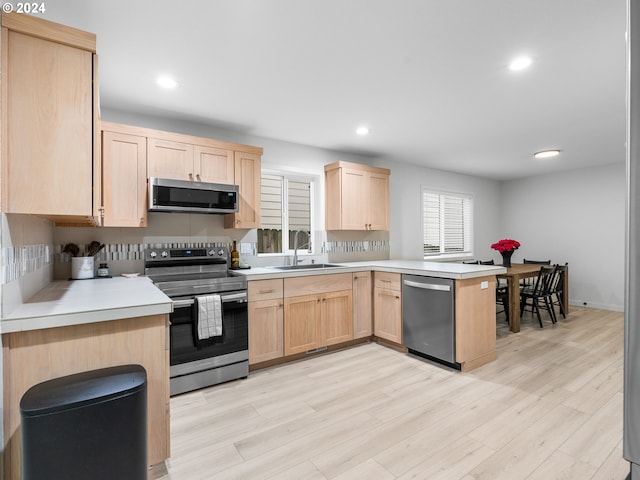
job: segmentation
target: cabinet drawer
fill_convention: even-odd
[[[283,298],[283,279],[272,279],[268,280],[248,281],[248,299],[250,302],[266,300],[274,300]]]
[[[311,295],[337,291],[344,290],[352,290],[352,273],[344,273],[342,274],[334,274],[316,275],[284,279],[284,289],[285,297],[292,297],[304,295]]]
[[[398,291],[402,290],[401,289],[401,274],[396,273],[382,272],[374,272],[374,284],[375,288],[380,288]]]

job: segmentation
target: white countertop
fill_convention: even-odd
[[[234,275],[243,275],[249,280],[256,280],[289,277],[355,272],[360,271],[373,270],[405,274],[411,274],[459,280],[488,276],[506,273],[506,268],[498,265],[473,265],[450,262],[433,262],[402,260],[377,260],[373,261],[339,263],[331,262],[331,264],[340,265],[340,268],[315,268],[295,270],[281,270],[271,267],[257,267],[246,270],[235,270]]]
[[[166,313],[172,312],[173,306],[171,299],[153,285],[147,277],[127,278],[121,277],[82,280],[54,281],[23,304],[0,320],[0,333],[6,333],[83,324]],[[235,275],[245,276],[249,280],[253,280],[353,272],[370,270],[438,277],[459,280],[494,275],[507,272],[503,266],[479,265],[471,265],[459,263],[411,261],[407,260],[377,260],[361,262],[333,263],[342,267],[338,268],[287,270],[264,267],[233,271]]]
[[[122,277],[98,278],[84,280],[54,281],[23,304],[0,320],[0,333],[5,333],[82,324],[159,314],[171,313],[173,306],[171,299],[154,286],[147,277],[128,278]]]

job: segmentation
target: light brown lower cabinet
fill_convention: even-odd
[[[283,279],[267,279],[269,280],[248,281],[248,307],[249,329],[249,361],[250,365],[282,357],[284,353],[283,344],[283,327],[284,311],[283,288]]]
[[[349,341],[353,339],[353,320],[352,277],[350,273],[340,274],[309,276],[285,279],[284,288],[285,292],[284,335],[284,354],[289,355],[305,352],[317,348]]]
[[[398,344],[402,344],[402,312],[401,289],[400,284],[401,278],[400,274],[384,272],[375,272],[374,277],[374,335],[378,337]]]
[[[282,357],[284,353],[283,346],[283,327],[284,311],[283,298],[248,303],[249,325],[249,363],[250,365]]]
[[[284,345],[285,355],[300,353],[320,347],[341,343],[353,339],[352,300],[352,290],[346,290],[317,295],[313,295],[285,298],[285,328]]]
[[[353,272],[353,309],[354,339],[368,337],[373,334],[373,308],[372,301],[373,297],[372,274],[371,270],[363,272]]]

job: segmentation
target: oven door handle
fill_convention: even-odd
[[[246,301],[247,297],[247,292],[240,292],[239,293],[229,294],[221,294],[220,296],[223,303],[227,302],[236,301]],[[174,308],[178,308],[190,306],[195,303],[195,299],[191,299],[183,300],[177,300],[173,301]]]
[[[180,308],[189,306],[194,304],[194,299],[191,299],[187,300],[174,300],[173,303],[174,308]]]

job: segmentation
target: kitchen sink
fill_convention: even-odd
[[[281,270],[304,270],[311,269],[334,268],[343,268],[343,266],[334,264],[321,263],[319,264],[304,264],[298,265],[276,266],[270,268]]]

